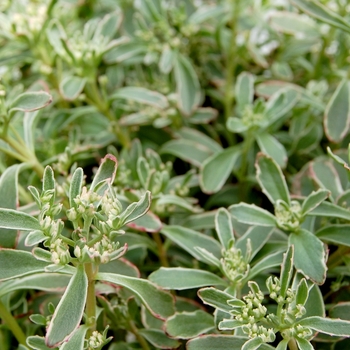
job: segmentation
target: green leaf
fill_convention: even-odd
[[[3,228],[11,229],[28,231],[29,230],[40,230],[41,227],[37,219],[30,215],[23,212],[17,211],[12,209],[0,208],[0,227]]]
[[[130,59],[138,58],[141,55],[145,55],[148,50],[148,46],[143,43],[131,41],[126,41],[125,43],[121,43],[119,46],[115,47],[107,52],[104,56],[104,61],[108,64],[118,63]]]
[[[269,239],[275,229],[271,227],[253,226],[248,229],[245,234],[238,239],[235,244],[236,248],[241,250],[244,257],[247,253],[247,243],[249,239],[250,241],[251,252],[249,253],[251,261]]]
[[[164,74],[168,74],[172,69],[174,65],[174,63],[176,56],[174,52],[169,46],[165,45],[162,51],[159,62],[159,67],[160,71]]]
[[[285,298],[287,290],[289,287],[290,282],[293,274],[293,260],[294,250],[293,246],[289,246],[287,251],[284,255],[283,258],[283,262],[281,267],[280,280],[281,284],[280,295]]]
[[[326,160],[326,161],[322,160],[318,161],[311,161],[310,168],[310,172],[313,180],[322,188],[331,192],[330,197],[332,201],[335,201],[337,197],[343,193],[342,185],[338,174],[335,168],[331,162]]]
[[[308,327],[316,331],[334,336],[339,336],[350,337],[350,321],[343,320],[337,319],[333,319],[315,316],[311,316],[303,319],[297,323],[305,327]]]
[[[41,230],[35,230],[30,232],[29,233],[25,239],[25,245],[29,247],[32,246],[36,245],[48,239],[49,237],[44,234]]]
[[[158,232],[160,231],[163,225],[161,221],[158,216],[151,212],[149,210],[146,214],[138,218],[127,224],[129,228],[130,227],[138,231],[153,233]]]
[[[69,338],[79,325],[83,315],[87,294],[88,280],[83,265],[79,265],[76,270],[76,272],[72,277],[65,292],[56,308],[47,330],[46,339],[46,344],[51,347],[57,346]]]
[[[162,330],[154,329],[139,329],[138,332],[149,342],[158,349],[174,349],[178,348],[181,344],[178,340],[169,338]]]
[[[199,310],[192,312],[186,312],[176,313],[165,321],[165,330],[167,334],[172,337],[184,339],[189,339],[212,330],[215,328],[214,319],[210,314],[201,310]]]
[[[248,275],[246,279],[251,279],[258,275],[259,274],[277,266],[281,265],[283,258],[283,252],[281,251],[277,251],[277,252],[270,254],[256,262],[250,270]]]
[[[165,143],[160,149],[160,153],[166,153],[171,154],[198,167],[200,167],[206,159],[210,157],[213,153],[212,151],[201,144],[193,140],[178,139],[176,140],[172,140]]]
[[[43,272],[48,263],[40,261],[35,258],[31,253],[25,251],[6,249],[0,249],[0,280],[3,281],[9,279],[23,276],[36,273],[37,272]]]
[[[23,124],[24,140],[27,147],[30,150],[34,153],[35,149],[35,145],[37,129],[37,125],[40,118],[40,114],[38,110],[33,112],[26,112],[23,119]]]
[[[0,296],[2,296],[16,290],[26,289],[27,290],[32,289],[50,292],[63,292],[67,286],[71,277],[67,274],[55,273],[33,273],[33,274],[25,276],[22,275],[20,278],[12,279],[1,283],[0,288]]]
[[[53,190],[55,189],[55,182],[54,173],[53,169],[49,166],[46,166],[44,172],[43,177],[43,181],[42,188],[43,192]]]
[[[317,1],[313,0],[290,0],[294,5],[303,11],[320,20],[333,26],[343,30],[350,33],[350,27],[348,23],[344,19],[344,18],[332,11],[328,8]]]
[[[191,116],[190,115],[189,122],[192,124],[207,124],[215,120],[218,116],[218,110],[215,109],[210,107],[205,107],[201,108],[197,108]],[[209,140],[213,141],[215,140],[211,139]]]
[[[201,260],[207,264],[210,265],[215,266],[220,269],[221,268],[221,264],[220,260],[211,253],[206,250],[206,249],[198,247],[195,247],[196,252],[201,256]]]
[[[155,285],[148,280],[109,273],[98,273],[96,276],[96,280],[104,281],[113,283],[124,287],[130,290],[138,296],[150,312],[157,318],[164,319],[170,316],[174,313],[174,305],[173,298],[171,294],[160,289]]]
[[[112,40],[116,33],[122,22],[123,17],[121,12],[122,11],[118,10],[104,16],[102,20],[100,20],[97,26],[96,30],[94,34],[93,40],[98,43],[103,43],[103,39],[106,42]]]
[[[0,178],[0,207],[10,209],[17,209],[18,193],[18,175],[21,165],[16,164],[7,168],[2,174]],[[17,230],[2,228],[0,231],[0,246],[4,248],[14,248],[16,244],[17,236]]]
[[[314,348],[311,343],[307,340],[302,338],[297,337],[295,338],[298,345],[298,349],[303,350],[314,350]]]
[[[142,196],[138,202],[131,203],[120,216],[120,223],[121,225],[125,225],[141,217],[146,214],[146,213],[149,209],[151,202],[151,193],[150,191],[146,191],[144,195]]]
[[[229,131],[233,133],[242,133],[246,132],[249,128],[249,126],[245,124],[242,120],[242,119],[235,117],[229,117],[227,121],[226,126]]]
[[[84,325],[82,325],[76,330],[75,330],[70,339],[66,342],[60,347],[60,350],[84,350],[84,348],[85,336],[88,329],[88,326]]]
[[[325,261],[325,250],[322,241],[309,231],[303,229],[289,235],[289,244],[294,246],[294,264],[297,270],[304,274],[308,278],[320,285],[324,283],[326,276],[327,267]]]
[[[213,153],[215,153],[223,150],[220,144],[212,138],[205,134],[204,133],[192,128],[186,127],[182,127],[182,128],[176,131],[175,136],[182,139],[191,141],[195,141],[199,144],[203,146],[204,148],[208,149]],[[202,108],[197,110],[207,110],[210,108]]]
[[[245,106],[250,105],[252,104],[254,95],[254,76],[251,74],[247,72],[243,72],[238,75],[236,84],[235,89],[235,93],[237,104],[238,110],[242,113],[245,107]]]
[[[253,204],[240,203],[232,205],[228,208],[229,212],[240,222],[251,225],[264,226],[276,226],[276,221],[275,217],[271,213],[266,210],[259,207]]]
[[[46,346],[44,337],[36,336],[29,336],[27,339],[27,344],[32,348],[30,349],[39,350],[53,350],[51,349],[53,348]]]
[[[214,335],[206,335],[200,336],[191,340],[187,342],[187,350],[220,350],[237,349],[241,349],[243,345],[249,338],[232,335],[222,335],[216,334]]]
[[[215,228],[219,239],[221,243],[221,244],[225,250],[228,250],[230,246],[230,241],[234,241],[234,235],[231,216],[229,212],[224,208],[220,208],[217,212],[215,216]]]
[[[149,105],[156,107],[160,109],[164,109],[168,107],[168,102],[166,97],[159,92],[140,87],[124,87],[119,89],[113,94],[110,97],[112,100],[120,98],[126,99]]]
[[[108,154],[102,159],[102,160],[100,165],[90,187],[90,191],[93,191],[96,186],[101,183],[105,181],[111,184],[113,183],[117,169],[117,160],[114,155]],[[101,195],[104,193],[105,188],[99,188],[99,191]]]
[[[295,105],[299,99],[299,93],[295,89],[289,88],[283,88],[274,93],[268,101],[266,105],[266,116],[268,120],[268,125],[271,125],[278,120],[286,115]]]
[[[84,88],[86,83],[86,79],[76,76],[66,76],[61,82],[59,88],[61,94],[62,94],[63,98],[69,101],[72,101],[78,98],[79,94],[80,95]]]
[[[221,310],[225,312],[229,312],[232,311],[232,307],[228,303],[229,300],[233,299],[233,296],[225,292],[212,287],[208,287],[210,288],[203,288],[199,290],[197,294],[204,304],[209,305],[217,309]]]
[[[305,304],[308,298],[309,294],[309,290],[308,285],[305,279],[306,278],[302,278],[297,287],[296,300],[295,299],[296,304],[300,304],[303,305]]]
[[[199,180],[202,191],[208,194],[216,193],[221,189],[230,175],[232,171],[233,167],[237,160],[240,154],[241,150],[240,146],[234,146],[226,149],[220,152],[216,153],[204,161],[200,170],[200,176]]]
[[[309,211],[309,215],[319,216],[326,217],[332,217],[336,218],[343,219],[350,221],[350,212],[349,210],[329,202],[322,202],[322,203],[310,212]]]
[[[269,134],[264,132],[264,133],[257,134],[255,137],[261,151],[269,156],[273,159],[275,160],[279,167],[284,168],[285,168],[287,161],[287,153],[283,145],[273,136]]]
[[[196,288],[212,285],[221,285],[226,286],[228,283],[218,276],[208,271],[188,268],[177,267],[173,268],[168,268],[162,267],[156,271],[152,272],[149,277],[150,280],[165,289],[183,290],[187,289]]]
[[[216,258],[221,258],[221,245],[214,239],[210,237],[198,232],[181,226],[171,225],[173,226],[166,226],[162,228],[161,233],[177,244],[194,257],[198,260],[202,261],[201,257],[195,249],[197,246],[205,249],[213,254]]]
[[[332,307],[329,311],[329,316],[332,318],[339,318],[341,319],[350,321],[350,302],[348,301],[346,302],[341,302]]]
[[[253,338],[248,341],[242,346],[241,350],[255,350],[261,347],[259,346],[264,343],[261,337],[256,337],[254,338]]]
[[[338,225],[334,224],[334,225],[327,226],[322,228],[315,233],[317,237],[323,241],[329,242],[334,244],[341,245],[350,246],[350,225],[342,225],[338,224]]]
[[[21,94],[14,100],[10,106],[10,113],[13,111],[20,111],[29,112],[37,110],[45,107],[52,102],[52,96],[46,92],[42,91],[36,91],[34,92],[25,92]]]
[[[200,86],[197,75],[191,63],[188,58],[180,54],[178,54],[175,60],[174,65],[175,80],[176,82],[178,98],[178,106],[182,113],[187,116],[191,115],[194,110],[198,107],[200,100]]]
[[[332,142],[338,143],[341,142],[348,132],[350,124],[350,85],[348,80],[344,79],[338,86],[328,103],[325,111],[324,120],[324,128],[328,139]]]
[[[302,37],[300,36],[305,35],[309,38],[311,37],[317,39],[321,34],[317,27],[315,22],[301,14],[285,11],[276,11],[269,16],[269,20],[271,27],[282,33],[294,35],[297,37]]]
[[[320,190],[314,191],[304,200],[304,201],[302,205],[302,214],[305,215],[312,211],[326,199],[327,199],[330,193],[328,190],[318,189]]]
[[[282,200],[290,206],[290,198],[288,189],[286,181],[284,176],[280,168],[276,162],[270,157],[262,153],[258,153],[256,161],[257,179],[260,185],[264,194],[268,197],[271,203],[275,204],[277,200]]]
[[[73,173],[69,189],[69,203],[71,208],[76,206],[76,202],[75,204],[74,200],[78,195],[80,195],[84,178],[84,174],[83,169],[79,167]]]

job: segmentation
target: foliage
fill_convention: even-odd
[[[84,0],[5,0],[0,3],[0,283],[0,349],[66,350],[201,349],[322,349],[339,350],[348,348],[350,333],[349,302],[350,230],[350,142],[349,5],[343,0],[244,0]]]

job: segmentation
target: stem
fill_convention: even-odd
[[[133,321],[130,318],[128,324],[129,322],[130,330],[133,334],[134,334],[137,339],[143,350],[151,350],[147,342],[139,332]]]
[[[0,317],[7,326],[12,332],[20,344],[24,345],[26,348],[26,336],[18,324],[16,320],[13,316],[8,310],[2,302],[0,299]]]
[[[298,347],[294,338],[291,338],[288,343],[288,346],[290,350],[298,350]]]
[[[86,83],[84,91],[86,95],[88,100],[104,115],[113,123],[113,130],[117,137],[120,142],[124,147],[129,148],[130,144],[130,139],[128,130],[120,128],[119,124],[115,122],[115,117],[109,108],[108,103],[104,100],[98,87],[95,81],[91,81]]]
[[[225,119],[226,120],[231,116],[234,100],[233,86],[234,84],[234,76],[237,65],[237,59],[236,61],[237,53],[236,37],[237,35],[237,27],[239,15],[240,4],[240,0],[231,0],[232,11],[231,14],[231,38],[227,55],[226,60],[227,71],[226,72],[226,80],[224,101]]]
[[[156,243],[158,249],[158,255],[162,266],[165,267],[169,267],[169,263],[167,257],[166,251],[164,247],[163,243],[160,236],[158,232],[154,232],[156,233],[153,233],[153,238]]]
[[[88,285],[86,305],[86,310],[85,308],[86,313],[87,321],[90,327],[87,333],[87,338],[91,336],[92,332],[96,329],[96,306],[95,283],[95,279],[94,279],[96,272],[92,263],[87,263],[85,264],[84,265],[85,271],[87,275],[88,281]]]

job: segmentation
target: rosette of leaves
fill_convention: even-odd
[[[315,282],[321,284],[325,281],[326,275],[326,259],[327,257],[324,244],[314,233],[314,221],[311,217],[320,215],[318,207],[328,207],[333,206],[329,203],[322,203],[327,199],[330,194],[328,190],[321,189],[308,195],[303,201],[291,199],[285,178],[278,164],[271,158],[263,153],[259,153],[256,160],[257,176],[257,180],[261,187],[263,192],[274,206],[274,215],[265,209],[260,208],[255,205],[245,203],[235,204],[229,207],[229,211],[238,221],[246,224],[278,228],[286,233],[285,238],[289,246],[294,244],[295,250],[295,256],[294,261],[296,269]],[[324,211],[322,215],[327,215]]]
[[[192,350],[200,349],[204,343],[212,348],[219,349],[226,347],[240,346],[242,350],[255,349],[274,349],[269,343],[273,343],[277,349],[313,349],[311,342],[316,332],[327,334],[334,336],[349,337],[349,321],[340,319],[333,319],[324,317],[324,305],[317,287],[295,272],[293,268],[293,256],[294,248],[292,244],[284,255],[279,278],[271,276],[265,281],[270,300],[277,304],[277,308],[272,309],[269,304],[263,303],[264,295],[257,283],[252,281],[248,282],[249,292],[241,298],[233,297],[228,293],[212,287],[200,289],[197,293],[204,303],[231,316],[221,321],[218,325],[220,331],[234,331],[235,335],[209,335],[192,339],[188,342],[187,347]],[[278,332],[281,338],[275,337]]]
[[[225,209],[220,207],[215,216],[215,227],[218,240],[193,230],[179,226],[166,226],[162,228],[161,233],[181,247],[194,258],[202,264],[206,264],[210,268],[168,267],[162,267],[150,274],[149,279],[165,289],[183,290],[215,285],[225,289],[231,296],[240,295],[246,286],[247,282],[274,269],[281,264],[283,251],[281,248],[271,251],[267,254],[260,252],[268,240],[272,237],[274,229],[270,227],[266,228],[260,227],[249,228],[246,233],[237,239],[235,238],[231,214]],[[215,320],[201,310],[195,310],[191,312],[178,311],[166,321],[165,328],[168,334],[177,338],[188,339],[203,333],[213,330],[214,325],[224,316],[220,313],[215,315]],[[186,324],[186,329],[181,325]]]
[[[237,116],[229,117],[226,124],[228,130],[243,137],[242,143],[227,148],[219,152],[216,152],[205,160],[201,166],[200,179],[200,184],[203,191],[207,193],[214,193],[219,191],[233,171],[237,175],[238,179],[249,177],[251,169],[248,169],[248,165],[252,163],[255,158],[256,152],[255,143],[260,150],[270,156],[284,169],[287,161],[287,153],[284,147],[273,134],[282,126],[286,119],[290,116],[290,112],[297,102],[299,98],[298,94],[295,90],[286,88],[279,90],[266,101],[260,98],[254,100],[254,75],[244,72],[238,76],[235,88],[236,102],[236,108],[235,112]]]
[[[101,325],[97,320],[100,314],[97,310],[96,297],[96,288],[105,284],[127,288],[156,318],[164,319],[174,313],[172,296],[159,289],[149,281],[139,278],[131,264],[119,259],[127,251],[127,245],[120,246],[117,237],[124,234],[124,226],[144,215],[150,207],[150,192],[146,191],[139,201],[131,203],[125,208],[119,201],[112,186],[117,167],[117,162],[114,156],[107,155],[103,160],[90,186],[83,186],[84,173],[82,168],[76,168],[72,176],[68,192],[63,203],[57,202],[56,196],[57,186],[52,169],[45,167],[41,194],[34,186],[29,189],[35,200],[39,213],[37,218],[19,210],[0,208],[0,225],[2,229],[21,231],[27,233],[24,244],[28,247],[34,247],[31,253],[25,250],[4,249],[0,250],[1,269],[0,274],[1,282],[1,295],[8,295],[22,289],[54,292],[58,289],[66,289],[56,307],[50,307],[51,313],[47,317],[36,315],[31,318],[36,324],[47,327],[45,337],[25,335],[7,308],[2,304],[1,315],[20,344],[38,349],[53,348],[83,350],[88,343],[90,347],[98,349],[111,340],[107,335],[108,322]],[[132,331],[143,339],[134,326]],[[112,290],[101,287],[106,291]]]

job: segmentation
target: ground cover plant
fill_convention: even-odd
[[[183,349],[194,350],[260,349],[341,350],[350,347],[350,164],[350,82],[349,78],[350,8],[346,0],[5,0],[0,2],[0,349],[81,350]]]

